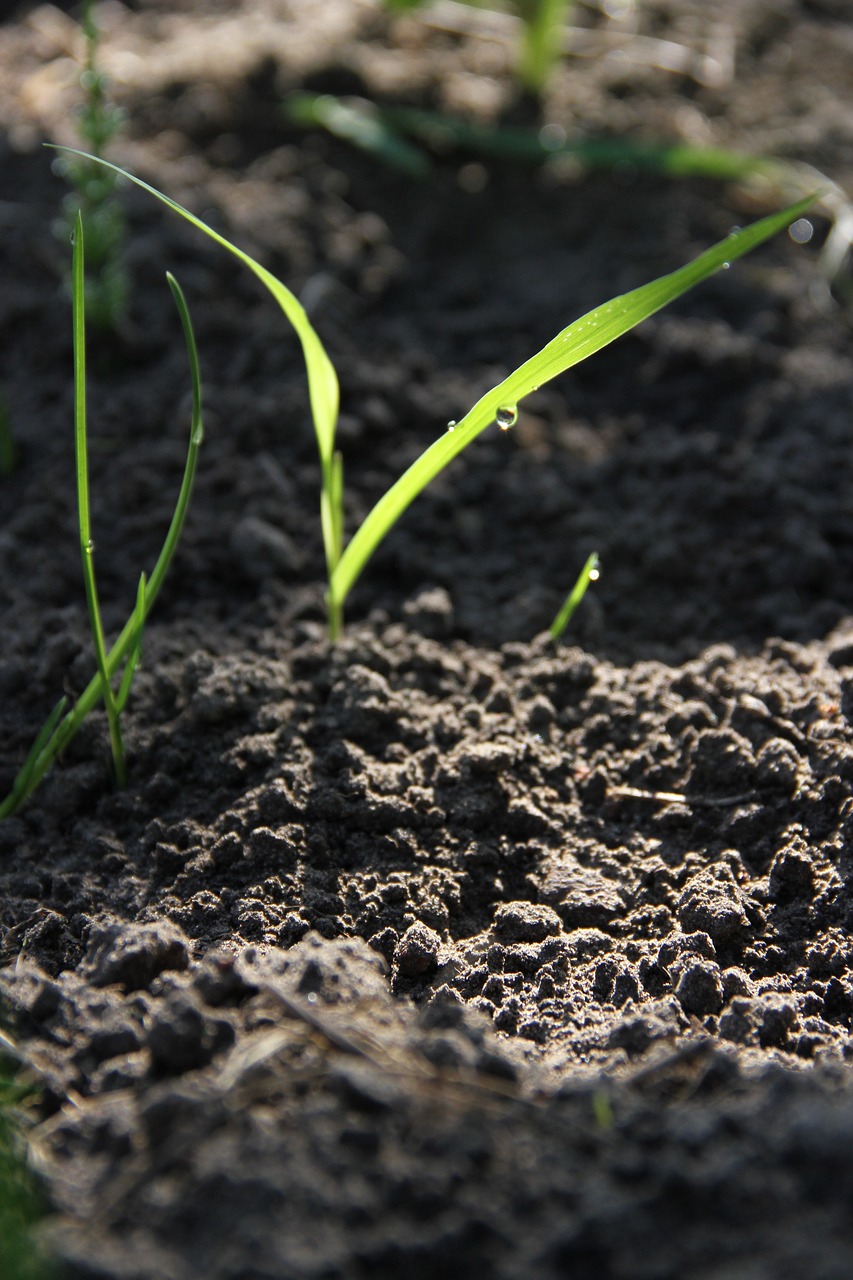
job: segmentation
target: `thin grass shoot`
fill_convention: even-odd
[[[126,784],[126,771],[119,711],[107,669],[107,657],[94,563],[94,543],[92,539],[90,511],[86,400],[85,274],[84,230],[82,216],[78,209],[73,245],[72,290],[74,371],[75,463],[78,503],[78,526],[85,592],[95,655],[107,717],[115,780],[118,787]]]
[[[185,522],[192,492],[203,435],[201,376],[196,341],[184,294],[174,277],[167,273],[167,279],[180,316],[189,361],[192,387],[192,408],[188,447],[181,485],[168,531],[151,575],[140,578],[135,607],[118,637],[106,655],[104,664],[107,684],[122,672],[116,704],[119,713],[125,708],[139,660],[143,630],[175,554]],[[0,819],[15,813],[34,792],[46,774],[103,696],[104,679],[100,668],[69,710],[65,697],[58,702],[40,730],[8,794],[0,804]]]
[[[554,641],[558,641],[565,631],[570,621],[583,599],[591,583],[597,581],[600,576],[600,561],[597,552],[592,552],[588,557],[576,581],[549,628],[549,633]]]

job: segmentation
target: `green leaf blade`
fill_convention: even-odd
[[[74,148],[56,148],[95,162],[116,173],[146,191],[228,251],[250,269],[274,297],[296,333],[302,347],[308,376],[311,407],[321,460],[324,464],[330,463],[333,453],[339,403],[339,385],[333,365],[299,300],[268,270],[189,210],[140,178],[112,163]]]
[[[418,494],[495,419],[500,407],[512,406],[550,380],[593,355],[704,280],[776,234],[807,211],[817,197],[812,194],[780,212],[764,218],[726,238],[683,267],[601,305],[572,323],[504,380],[485,394],[455,427],[430,445],[373,507],[343,553],[330,579],[329,600],[340,609],[376,547]]]

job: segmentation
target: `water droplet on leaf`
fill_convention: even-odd
[[[453,432],[457,424],[456,420],[450,420],[447,424],[447,432]]]
[[[498,426],[504,431],[508,430],[515,425],[518,417],[517,405],[510,406],[502,406],[497,410],[496,419]]]
[[[789,235],[797,244],[805,244],[810,241],[814,233],[814,228],[812,223],[806,218],[800,218],[793,223],[789,228]]]

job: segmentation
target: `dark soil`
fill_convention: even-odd
[[[187,363],[163,272],[173,269],[189,295],[204,366],[207,434],[185,538],[146,635],[145,659],[126,720],[130,787],[111,791],[104,718],[95,715],[23,812],[0,825],[0,983],[15,1037],[44,1085],[37,1148],[54,1211],[45,1227],[72,1280],[268,1280],[445,1276],[847,1280],[853,1244],[853,734],[853,364],[848,313],[828,296],[815,248],[781,237],[526,402],[513,432],[490,431],[408,511],[352,593],[346,639],[332,649],[324,637],[318,470],[299,350],[274,302],[229,259],[136,189],[126,192],[134,293],[124,333],[91,338],[92,481],[100,588],[110,632],[122,625],[163,538],[179,484],[188,427]],[[141,0],[103,7],[105,62],[130,121],[114,155],[255,252],[302,296],[340,372],[349,527],[451,418],[581,312],[682,262],[763,209],[721,186],[617,171],[594,176],[446,153],[419,183],[324,135],[300,133],[281,116],[282,95],[300,86],[523,120],[502,46],[387,20],[371,2]],[[51,234],[62,190],[41,140],[73,140],[74,30],[59,8],[24,6],[0,27],[2,387],[21,461],[0,487],[0,794],[60,692],[79,693],[93,673],[75,525],[69,308],[59,281],[67,253]],[[668,2],[640,6],[640,32],[720,56],[714,84],[644,65],[630,40],[623,57],[566,62],[545,111],[570,130],[700,142],[804,159],[853,189],[852,31],[841,3],[753,3]],[[542,634],[592,548],[604,571],[560,647]]]

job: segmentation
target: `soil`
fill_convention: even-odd
[[[342,642],[325,640],[318,470],[298,344],[256,280],[136,188],[126,191],[133,301],[121,333],[90,336],[91,472],[99,581],[108,631],[121,627],[167,528],[183,464],[189,413],[187,363],[163,272],[181,279],[197,326],[205,383],[206,437],[185,537],[146,634],[144,661],[125,720],[130,786],[111,789],[104,717],[95,714],[22,813],[0,824],[0,987],[14,1036],[43,1086],[35,1146],[52,1208],[43,1230],[72,1280],[300,1280],[451,1276],[838,1280],[850,1276],[853,1112],[853,554],[850,317],[819,274],[823,219],[806,247],[781,236],[524,403],[513,431],[490,430],[410,508],[355,587]],[[113,155],[253,251],[303,298],[340,373],[348,529],[449,420],[584,310],[684,262],[763,208],[738,190],[616,169],[595,174],[447,151],[420,182],[329,136],[297,129],[280,110],[286,93],[305,88],[530,123],[504,44],[387,16],[369,0],[140,1],[102,5],[103,60],[128,121]],[[63,190],[42,140],[72,141],[79,40],[62,9],[24,5],[0,26],[2,390],[20,460],[0,486],[0,794],[60,692],[80,693],[93,672],[75,526],[70,318],[61,283],[67,251],[51,232]],[[852,26],[832,0],[660,1],[623,20],[691,54],[681,74],[661,69],[623,32],[616,55],[566,60],[547,95],[543,117],[572,132],[691,142],[803,159],[853,191]],[[591,549],[604,570],[559,646],[543,633]],[[578,5],[578,22],[599,32],[620,22]]]

